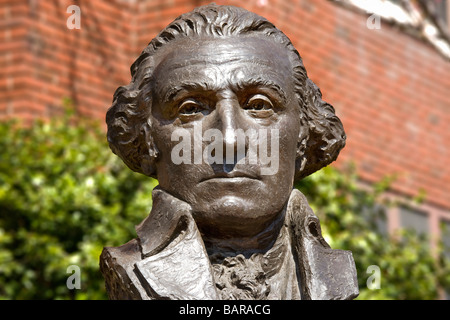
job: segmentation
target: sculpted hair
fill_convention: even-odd
[[[120,157],[132,170],[149,176],[156,177],[155,163],[158,153],[152,138],[152,125],[150,116],[152,104],[152,91],[154,63],[153,56],[158,49],[176,39],[183,38],[207,37],[252,36],[259,35],[269,38],[285,47],[288,51],[293,70],[293,78],[299,109],[299,120],[302,128],[299,136],[296,163],[296,181],[318,170],[334,161],[345,144],[346,137],[342,124],[331,105],[322,100],[322,95],[319,89],[308,77],[299,54],[292,44],[288,37],[267,20],[260,16],[241,8],[230,6],[221,6],[212,4],[197,8],[178,17],[156,36],[143,51],[131,67],[132,80],[128,85],[119,87],[114,94],[113,104],[107,112],[106,119],[108,130],[107,136],[111,150]]]

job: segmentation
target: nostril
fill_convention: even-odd
[[[223,171],[226,173],[230,173],[232,170],[233,172],[233,170],[235,166],[235,164],[228,164],[224,163],[223,166]]]
[[[237,162],[237,156],[238,155],[234,154],[234,159],[232,161],[228,161],[227,163],[227,157],[224,157],[223,162],[223,171],[227,173],[232,172]]]

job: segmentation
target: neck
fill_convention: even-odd
[[[286,205],[278,216],[277,219],[267,226],[264,230],[253,236],[245,236],[229,238],[220,238],[212,236],[207,236],[203,233],[202,236],[208,254],[212,260],[222,260],[227,257],[236,256],[240,254],[247,258],[256,253],[260,253],[264,254],[272,248],[280,234],[281,229],[285,222]]]
[[[298,283],[295,263],[291,254],[291,245],[288,228],[286,224],[282,224],[278,232],[276,233],[277,237],[265,250],[257,249],[247,250],[240,253],[216,250],[209,257],[213,268],[214,278],[220,297],[225,300],[234,299],[243,300],[254,299],[258,300],[273,299],[300,299],[300,294],[298,290]]]

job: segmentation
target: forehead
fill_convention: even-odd
[[[276,43],[272,40],[260,37],[235,37],[207,39],[178,39],[168,44],[155,54],[154,58],[155,68],[154,73],[156,85],[159,90],[176,85],[185,81],[204,83],[213,87],[222,87],[230,83],[236,84],[257,79],[274,83],[286,90],[292,82],[292,66],[289,59],[287,50],[280,44]]]

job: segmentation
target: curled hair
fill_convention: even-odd
[[[346,138],[342,124],[331,105],[322,100],[322,95],[319,89],[308,77],[300,56],[287,36],[266,19],[244,9],[232,6],[222,6],[211,4],[195,9],[178,17],[163,30],[151,41],[131,67],[132,80],[128,85],[119,87],[115,92],[112,106],[107,113],[106,120],[108,127],[107,137],[111,149],[116,154],[133,170],[149,176],[156,177],[155,163],[158,153],[152,137],[152,127],[150,114],[152,102],[152,86],[154,65],[153,56],[158,49],[166,44],[179,38],[208,37],[216,38],[234,36],[261,35],[283,45],[287,50],[293,70],[293,77],[296,96],[299,108],[299,120],[302,128],[299,137],[296,164],[296,180],[300,179],[335,161],[340,151],[344,147]]]

